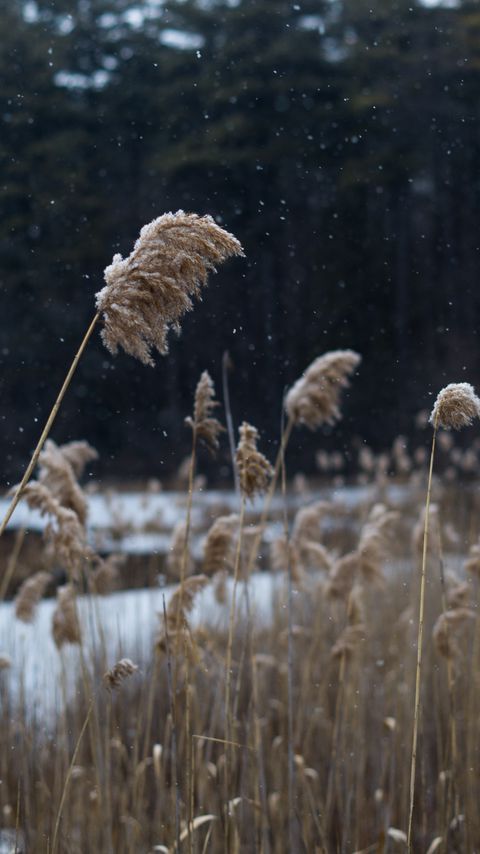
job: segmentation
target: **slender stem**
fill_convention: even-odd
[[[88,328],[66,376],[57,398],[51,411],[31,459],[20,483],[17,488],[3,520],[0,526],[0,536],[2,535],[10,519],[20,500],[22,491],[29,480],[36,466],[41,451],[50,431],[66,392],[90,337],[100,316],[98,311]]]
[[[256,560],[259,546],[266,527],[268,515],[280,472],[283,458],[285,453],[294,424],[290,417],[282,433],[280,446],[275,463],[274,471],[267,494],[259,523],[257,533],[252,543],[246,567],[246,579],[248,580]]]
[[[7,593],[9,585],[15,571],[22,546],[25,538],[26,532],[25,528],[20,528],[17,532],[11,554],[7,563],[6,571],[0,584],[0,603],[4,599]]]
[[[231,684],[232,656],[234,629],[236,612],[236,596],[241,558],[242,541],[244,520],[245,516],[245,498],[242,494],[238,538],[236,546],[233,587],[229,621],[226,663],[225,711],[226,729],[226,738],[225,789],[225,820],[224,837],[225,851],[229,851],[228,840],[229,825],[228,818],[228,788],[230,776],[229,772],[230,768],[230,754],[231,748],[229,744],[232,739],[233,722],[232,718],[231,701]]]
[[[94,707],[94,699],[92,698],[90,702],[86,717],[79,735],[70,764],[67,774],[57,815],[55,825],[52,846],[52,854],[55,854],[57,844],[57,840],[60,822],[69,784],[81,742],[84,734],[88,725],[91,714]]]
[[[288,818],[289,846],[291,852],[297,850],[294,818],[295,784],[294,752],[293,745],[293,612],[293,593],[291,547],[288,525],[286,482],[285,449],[285,442],[282,440],[280,448],[281,454],[280,462],[281,468],[281,481],[283,504],[283,524],[285,541],[287,545],[287,608],[288,630],[287,665],[287,706],[288,728]],[[282,430],[282,439],[286,431]]]
[[[235,437],[233,419],[231,411],[228,378],[228,371],[231,366],[230,358],[228,351],[224,351],[222,359],[222,382],[224,402],[225,414],[233,471],[235,490],[238,496],[240,492],[240,488],[237,467],[235,463]]]
[[[165,602],[165,598],[163,595],[163,611],[167,658],[167,682],[169,707],[172,724],[171,757],[172,777],[173,787],[175,795],[175,851],[180,852],[180,796],[178,779],[177,756],[177,734],[173,699],[171,655],[169,639],[167,615]]]
[[[425,510],[425,514],[422,561],[421,573],[417,652],[413,731],[410,776],[410,797],[407,842],[408,853],[412,854],[412,831],[415,788],[415,783],[417,748],[420,705],[421,673],[425,599],[426,566],[427,562],[428,537],[431,491],[434,458],[438,416],[435,420],[431,451]]]

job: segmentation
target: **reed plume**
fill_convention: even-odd
[[[433,427],[433,433],[427,489],[420,586],[416,669],[413,730],[410,779],[410,797],[407,846],[409,854],[412,852],[412,835],[415,786],[416,759],[420,705],[421,671],[426,581],[426,569],[428,549],[428,541],[431,491],[436,438],[438,427],[459,429],[472,423],[475,418],[480,417],[480,400],[475,394],[473,387],[467,383],[452,383],[443,388],[439,393],[436,400],[429,419]]]
[[[432,632],[435,647],[439,655],[450,660],[458,660],[461,656],[461,650],[458,642],[457,633],[469,621],[475,618],[475,613],[473,609],[462,606],[450,608],[439,616],[436,621]]]
[[[240,427],[240,438],[236,453],[236,461],[241,492],[244,498],[252,500],[256,494],[262,495],[267,489],[269,482],[273,475],[273,468],[265,456],[257,450],[258,432],[255,427],[244,421]]]
[[[384,581],[383,562],[388,552],[388,548],[393,528],[398,520],[398,513],[388,510],[381,504],[377,504],[372,508],[367,521],[362,529],[358,545],[359,565],[360,570],[366,581],[376,580]]]
[[[168,349],[167,336],[171,327],[178,332],[180,318],[193,307],[192,298],[200,296],[202,286],[206,285],[208,274],[217,265],[233,255],[243,255],[242,248],[238,240],[215,223],[211,217],[180,212],[164,214],[143,227],[131,253],[125,260],[118,253],[105,271],[106,286],[96,295],[96,305],[103,318],[102,339],[111,353],[116,354],[120,346],[128,353],[148,365],[153,365],[152,349],[166,355]]]
[[[452,428],[457,430],[472,424],[473,420],[480,417],[480,400],[475,393],[473,386],[468,383],[450,383],[439,392],[429,419],[431,424],[448,429]]]
[[[166,625],[162,615],[163,623],[156,639],[156,648],[162,652],[167,652],[167,636],[169,646],[177,650],[182,647],[177,645],[177,639],[183,639],[187,644],[187,648],[191,650],[191,635],[188,620],[188,615],[193,608],[195,596],[210,582],[206,575],[196,575],[185,579],[183,583],[179,585],[171,597],[166,613]]]
[[[98,566],[88,575],[89,586],[92,593],[103,596],[109,594],[116,586],[118,582],[119,568],[125,564],[127,559],[125,554],[112,554],[103,559],[96,558]]]
[[[313,431],[325,424],[333,424],[341,418],[340,407],[340,396],[341,390],[349,385],[348,379],[360,362],[361,358],[356,352],[349,350],[338,350],[329,352],[315,359],[300,378],[289,391],[285,400],[285,408],[289,417],[295,425],[303,424]]]
[[[218,517],[208,531],[204,546],[203,565],[203,569],[206,574],[210,576],[224,570],[229,570],[233,569],[235,560],[235,547],[238,534],[239,522],[239,517],[236,513],[231,515]]]
[[[51,574],[43,571],[39,571],[23,582],[14,600],[15,612],[17,618],[26,623],[32,622],[34,618],[36,608],[46,589],[52,578]]]
[[[153,365],[152,349],[167,353],[167,336],[170,326],[178,331],[180,318],[193,307],[192,296],[200,296],[201,289],[206,283],[209,272],[215,269],[215,265],[234,255],[244,255],[241,245],[235,237],[217,225],[210,216],[200,216],[179,211],[161,216],[144,226],[131,254],[125,260],[118,253],[105,271],[106,286],[96,295],[97,311],[88,328],[70,367],[21,481],[17,488],[0,526],[0,537],[4,531],[36,466],[40,454],[83,353],[98,321],[103,317],[102,338],[108,349],[115,355],[119,346],[146,364]]]
[[[72,584],[68,584],[57,590],[57,604],[54,612],[52,616],[52,633],[55,644],[59,650],[65,644],[81,644],[81,631],[76,609],[75,590]]]
[[[87,515],[87,503],[84,493],[77,482],[73,468],[68,459],[68,451],[66,456],[60,447],[52,440],[48,439],[39,457],[39,468],[38,481],[46,486],[63,507],[73,510],[76,514],[81,524],[85,526]]]
[[[138,666],[134,664],[129,658],[124,658],[119,661],[109,670],[104,674],[103,679],[106,688],[110,691],[120,688],[123,682],[138,670]]]
[[[60,445],[59,448],[63,456],[71,466],[75,476],[78,480],[82,476],[88,463],[98,459],[98,453],[87,441],[81,440],[76,440]]]
[[[213,410],[220,405],[215,399],[215,390],[213,382],[208,372],[204,370],[196,387],[194,403],[194,411],[193,418],[189,417],[185,419],[187,424],[191,427],[195,437],[201,440],[213,454],[219,449],[219,436],[225,429],[219,421],[212,415]]]
[[[169,575],[173,578],[177,579],[182,577],[182,566],[184,570],[183,574],[187,576],[191,574],[194,565],[186,539],[187,529],[187,523],[184,521],[179,521],[175,526],[173,530],[166,561],[166,565]]]
[[[44,531],[44,537],[47,543],[52,547],[57,558],[64,563],[71,572],[76,573],[84,560],[93,557],[93,552],[87,544],[85,531],[78,518],[77,514],[71,509],[63,507],[51,492],[47,486],[37,481],[32,481],[24,487],[23,494],[28,506],[39,511],[41,515],[51,517]]]

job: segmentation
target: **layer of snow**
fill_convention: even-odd
[[[14,709],[17,703],[25,701],[26,708],[41,722],[48,722],[65,701],[62,691],[66,688],[66,698],[71,700],[80,670],[80,651],[78,647],[67,645],[58,652],[51,635],[51,622],[56,600],[40,601],[33,624],[28,625],[16,619],[12,602],[0,603],[0,653],[10,655],[12,666],[0,672],[0,680],[8,690]],[[102,651],[102,637],[105,641],[108,661],[111,667],[120,657],[129,657],[140,664],[150,659],[164,601],[167,605],[175,587],[166,587],[119,592],[103,597],[79,597],[77,601],[84,642],[85,662],[92,662],[96,651]],[[227,626],[229,606],[220,607],[214,597],[212,587],[208,586],[197,595],[191,618],[191,625]],[[250,583],[251,607],[255,609],[256,618],[267,623],[272,619],[273,591],[280,579],[265,573],[253,575]],[[237,595],[239,620],[245,615],[244,586],[241,582]],[[231,579],[227,591],[227,602],[231,591]]]

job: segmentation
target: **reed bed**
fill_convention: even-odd
[[[480,681],[478,480],[480,444],[472,426],[457,443],[448,428],[468,427],[480,414],[480,402],[469,384],[451,384],[439,394],[428,426],[429,412],[417,416],[418,438],[411,449],[403,436],[377,455],[356,437],[348,454],[319,447],[316,459],[319,481],[290,471],[288,451],[299,430],[333,427],[341,416],[342,398],[360,367],[360,355],[349,349],[319,355],[287,392],[276,460],[267,460],[257,428],[244,420],[236,440],[228,402],[226,415],[236,497],[213,510],[199,472],[202,443],[215,456],[223,436],[221,408],[209,373],[201,374],[187,426],[192,430],[192,451],[178,474],[186,489],[182,515],[159,531],[170,538],[159,565],[148,553],[136,561],[143,578],[156,585],[159,572],[177,585],[164,599],[148,649],[139,641],[114,650],[102,622],[98,598],[131,583],[129,563],[119,546],[131,522],[111,512],[110,548],[101,548],[82,477],[97,454],[85,441],[59,445],[47,438],[62,398],[92,330],[88,331],[19,486],[12,489],[0,536],[21,501],[44,519],[42,531],[34,536],[25,526],[1,538],[1,598],[11,597],[17,620],[34,626],[41,598],[55,596],[51,630],[60,666],[59,684],[50,687],[61,696],[52,718],[42,720],[19,657],[0,650],[0,850],[44,854],[233,853],[393,854],[398,851],[452,854],[480,851]],[[242,252],[239,242],[209,219],[179,212],[162,216],[143,229],[130,257],[116,256],[105,272],[106,286],[98,295],[94,324],[104,322],[103,339],[113,354],[120,347],[150,366],[153,350],[165,355],[168,332],[192,306],[214,265]],[[215,619],[194,609],[207,589],[215,596]],[[268,604],[258,599],[259,574],[271,579]],[[83,619],[78,597],[88,598],[90,619]],[[356,482],[355,500],[340,487]],[[9,690],[12,672],[18,691]],[[86,642],[94,629],[96,645]]]

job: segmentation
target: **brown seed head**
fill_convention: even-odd
[[[52,577],[48,572],[41,571],[36,573],[30,578],[26,579],[21,586],[14,600],[16,617],[22,621],[28,623],[33,621],[37,605],[44,593],[46,588]]]
[[[430,417],[430,423],[448,429],[453,428],[457,430],[472,423],[474,419],[480,417],[480,400],[476,395],[473,386],[468,383],[451,383],[439,392]]]
[[[201,376],[196,388],[194,406],[194,415],[193,419],[190,417],[186,418],[186,422],[192,429],[197,437],[203,441],[211,452],[214,453],[219,449],[219,434],[225,430],[220,422],[212,416],[213,409],[219,405],[215,398],[215,391],[213,382],[208,372],[204,371]]]
[[[52,633],[54,641],[59,650],[65,643],[76,644],[81,643],[81,632],[76,610],[75,591],[73,585],[68,584],[57,590],[57,605],[52,617]]]
[[[461,607],[447,610],[438,617],[433,629],[433,638],[437,652],[442,656],[449,659],[458,659],[462,653],[458,642],[457,634],[460,628],[464,626],[471,619],[475,619],[475,613],[472,609]]]
[[[245,498],[252,500],[256,494],[262,494],[267,490],[269,482],[273,474],[273,469],[266,457],[257,450],[258,430],[247,422],[243,422],[240,428],[240,440],[237,447],[236,458],[241,492]]]
[[[203,569],[206,574],[210,576],[215,574],[223,570],[229,570],[233,569],[235,560],[235,547],[238,534],[239,524],[239,517],[235,514],[218,517],[208,531],[204,546]]]
[[[112,668],[104,674],[103,681],[108,690],[112,691],[119,688],[125,680],[138,670],[138,666],[133,663],[130,659],[124,658],[117,662]]]
[[[146,364],[153,365],[152,350],[157,349],[162,355],[168,351],[167,338],[170,327],[179,330],[179,322],[183,315],[193,307],[192,296],[200,297],[201,287],[206,284],[208,275],[217,265],[233,255],[243,255],[242,247],[236,238],[216,224],[210,216],[200,216],[179,211],[161,216],[144,226],[131,254],[125,260],[118,253],[105,271],[106,286],[96,295],[97,310],[102,313],[104,322],[102,337],[107,348],[115,355],[119,346]]]
[[[332,424],[341,418],[339,405],[341,390],[349,385],[348,378],[358,365],[361,358],[358,354],[350,350],[339,350],[329,352],[316,359],[288,392],[285,402],[285,408],[288,415],[295,425],[304,424],[313,431],[324,424]]]
[[[81,524],[85,525],[87,514],[87,502],[85,496],[76,479],[72,466],[60,448],[54,441],[48,438],[39,457],[39,473],[38,478],[39,482],[47,486],[50,491],[63,507],[71,509],[76,513]]]

